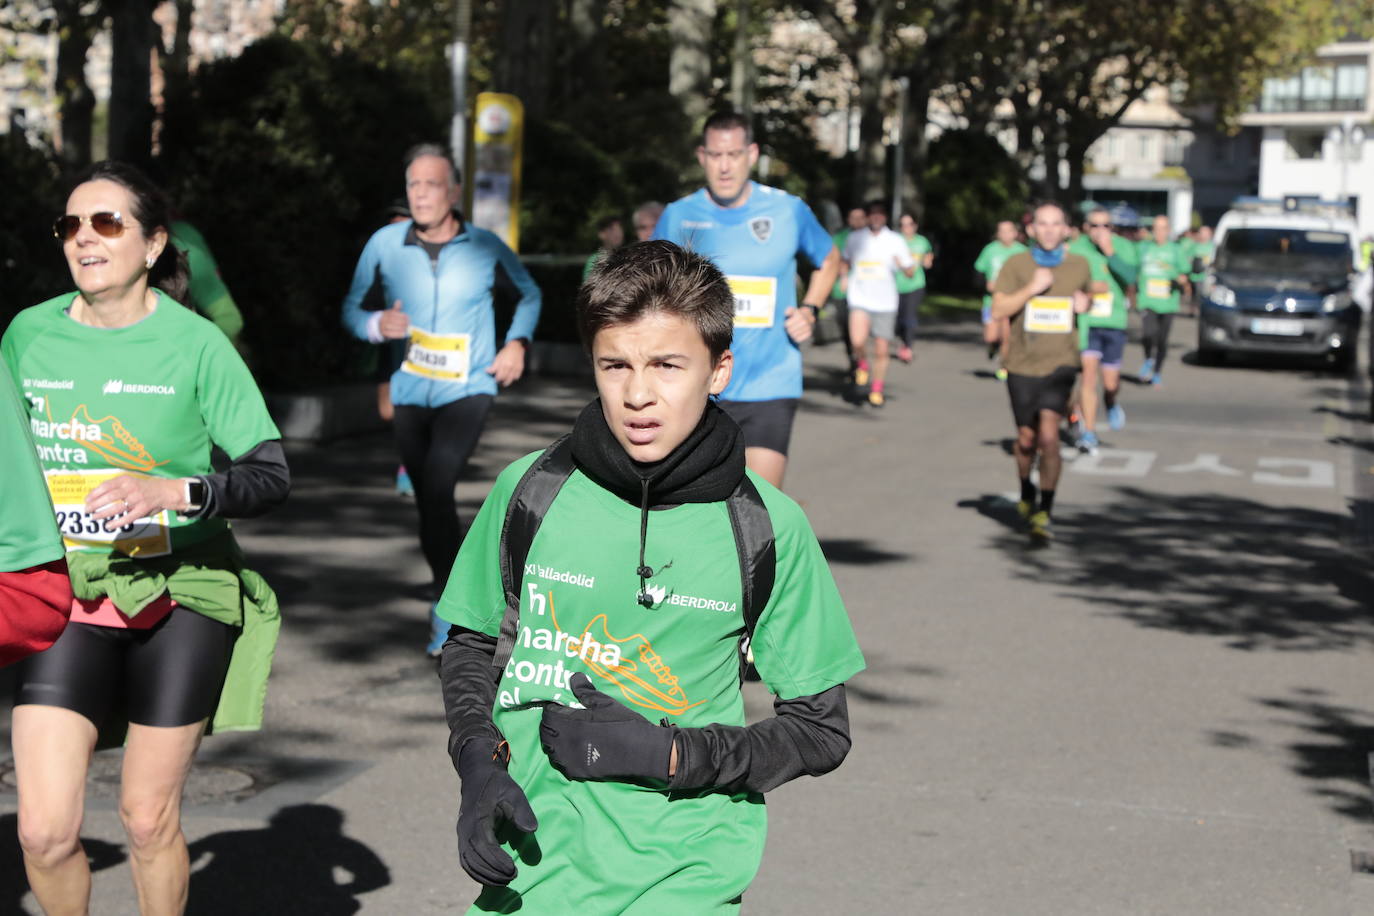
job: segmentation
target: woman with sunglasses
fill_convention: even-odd
[[[181,913],[186,906],[189,862],[180,824],[180,798],[195,752],[206,729],[257,729],[279,621],[275,597],[261,577],[246,569],[226,519],[257,515],[282,502],[289,489],[289,476],[276,427],[246,366],[223,333],[179,303],[188,285],[184,258],[168,242],[167,203],[147,178],[130,166],[107,161],[93,166],[72,192],[54,227],[77,290],[20,312],[4,335],[0,353],[27,401],[30,426],[65,544],[75,597],[70,625],[52,647],[20,663],[12,732],[19,801],[19,833],[28,880],[47,914],[87,912],[91,875],[79,840],[86,774],[96,744],[125,743],[119,809],[129,840],[134,883],[143,914]],[[229,468],[217,473],[210,462],[212,444],[231,457]]]

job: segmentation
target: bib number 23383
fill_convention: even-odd
[[[104,470],[88,471],[48,471],[45,477],[54,506],[56,521],[68,549],[114,550],[124,554],[142,559],[168,555],[171,551],[168,511],[163,510],[149,517],[142,518],[111,531],[106,529],[104,520],[98,520],[86,509],[85,498],[100,485],[125,472]]]
[[[1074,329],[1072,298],[1068,297],[1054,297],[1038,296],[1033,298],[1026,304],[1025,331],[1037,333],[1062,334],[1071,333]]]
[[[767,328],[773,326],[775,313],[777,280],[773,277],[729,276],[727,280],[734,296],[735,306],[734,323],[736,327],[755,328]]]
[[[470,366],[470,334],[434,334],[412,327],[406,358],[402,366],[403,371],[428,378],[453,382],[463,382],[467,380]]]

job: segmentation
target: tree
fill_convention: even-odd
[[[152,17],[154,0],[104,0],[104,5],[110,15],[112,32],[111,77],[111,92],[109,106],[109,157],[139,164],[145,164],[151,157],[153,110],[151,98],[151,57],[155,43],[154,38],[155,27]]]
[[[716,9],[716,0],[671,0],[668,13],[668,31],[671,43],[669,62],[668,88],[671,95],[678,100],[683,112],[694,129],[699,128],[709,114],[711,87],[711,46]]]

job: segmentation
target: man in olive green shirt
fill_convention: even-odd
[[[1066,412],[1080,363],[1077,317],[1088,310],[1094,285],[1088,260],[1065,250],[1069,229],[1065,210],[1059,203],[1043,202],[1035,208],[1030,229],[1035,247],[1006,260],[993,287],[992,317],[1010,319],[1006,360],[1007,382],[1017,434],[1013,449],[1020,483],[1021,498],[1016,508],[1027,522],[1032,539],[1043,544],[1052,538],[1050,516],[1060,474],[1059,429]],[[1029,477],[1038,455],[1041,492],[1037,508],[1036,489]]]

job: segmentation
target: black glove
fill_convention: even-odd
[[[473,879],[487,886],[506,886],[517,874],[514,860],[501,846],[496,837],[497,828],[508,822],[526,834],[537,830],[537,819],[523,791],[507,772],[508,751],[504,743],[494,744],[488,739],[474,738],[465,742],[459,751],[457,768],[460,778],[461,801],[457,829],[460,864]]]
[[[570,685],[575,696],[587,708],[578,709],[552,703],[544,707],[540,729],[541,743],[552,763],[571,779],[598,780],[667,780],[675,728],[657,726],[609,696],[594,688],[588,676],[580,672],[571,676]]]

